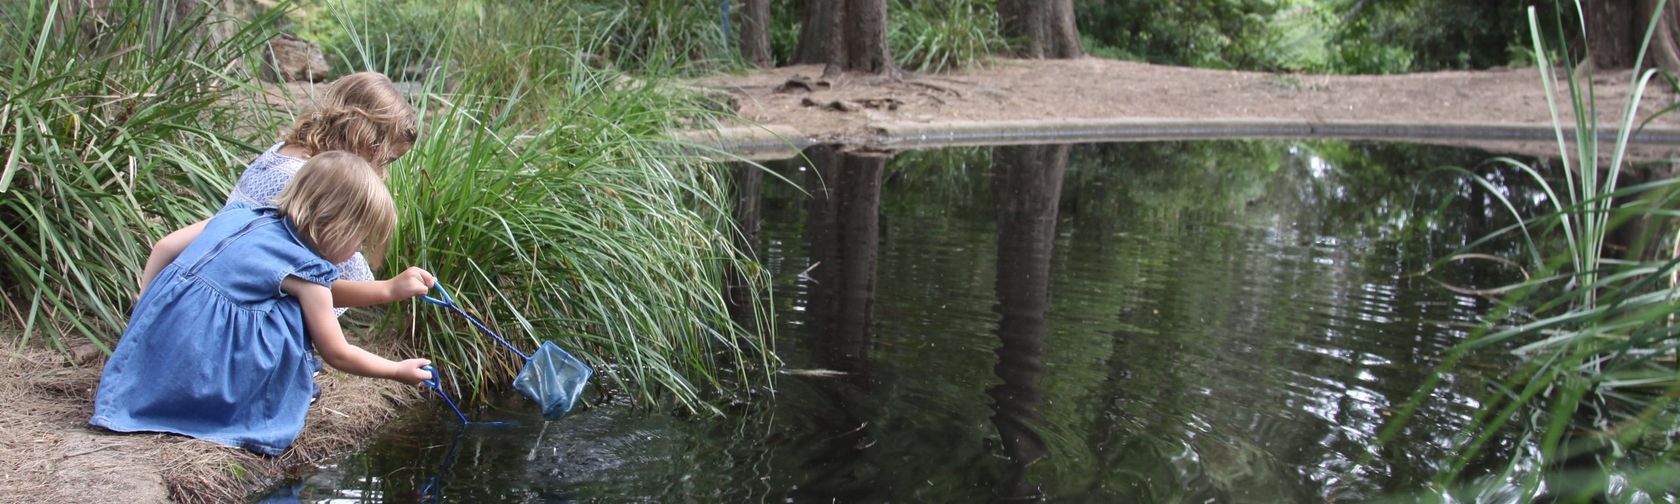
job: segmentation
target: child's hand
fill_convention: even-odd
[[[388,286],[393,301],[407,299],[428,293],[436,281],[435,277],[424,269],[417,267],[410,267],[401,273],[391,278],[388,282]]]
[[[397,370],[392,377],[392,379],[408,385],[417,385],[426,380],[433,378],[433,372],[422,368],[431,364],[430,360],[417,358],[405,360],[397,363]]]

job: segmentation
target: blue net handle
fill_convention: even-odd
[[[497,427],[504,427],[516,425],[514,423],[499,421],[470,421],[458,406],[442,388],[440,383],[441,375],[432,365],[422,366],[422,369],[431,373],[431,378],[423,381],[422,383],[435,391],[439,396],[443,398],[456,414],[464,426],[475,425],[479,425]]]
[[[475,326],[492,337],[506,348],[520,356],[524,360],[528,361],[530,358],[528,354],[519,350],[462,308],[454,303],[452,298],[440,282],[434,282],[433,286],[441,295],[441,299],[425,295],[420,296],[424,301],[451,309],[464,317]]]
[[[446,402],[458,416],[464,425],[471,423],[464,414],[441,387],[440,380],[441,376],[433,366],[428,365],[421,368],[431,374],[431,378],[423,381],[422,383],[437,392]]]

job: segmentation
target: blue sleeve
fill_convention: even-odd
[[[338,268],[321,258],[313,258],[304,261],[295,268],[281,275],[279,280],[283,281],[286,276],[295,276],[305,281],[331,288],[332,283],[338,279],[339,273]]]

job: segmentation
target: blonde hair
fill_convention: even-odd
[[[334,81],[316,105],[299,117],[283,142],[304,148],[311,157],[325,151],[340,150],[356,153],[371,163],[382,177],[385,166],[412,148],[417,138],[416,113],[385,75],[375,72],[361,72],[344,76]]]
[[[364,257],[376,268],[385,246],[396,225],[396,214],[394,202],[382,179],[362,157],[345,151],[329,151],[315,155],[304,164],[276,200],[280,213],[291,220],[303,239],[320,254],[362,244]]]

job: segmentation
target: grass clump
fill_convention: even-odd
[[[154,240],[177,227],[206,217],[219,207],[239,167],[258,150],[237,133],[263,127],[269,119],[261,106],[236,104],[236,87],[252,81],[245,61],[272,36],[272,18],[264,17],[213,35],[224,21],[174,2],[115,1],[102,11],[75,9],[65,2],[33,1],[0,3],[0,55],[6,62],[0,73],[0,226],[0,242],[7,251],[0,265],[0,285],[5,288],[3,313],[22,323],[18,346],[43,342],[62,350],[79,338],[108,351],[125,322],[138,272]]]

